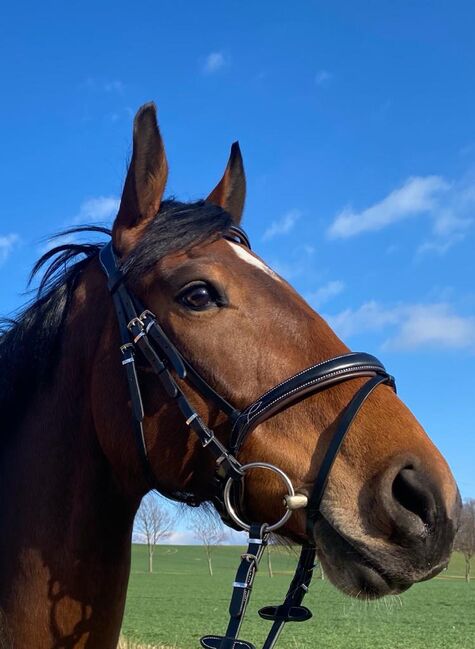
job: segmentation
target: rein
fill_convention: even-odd
[[[122,363],[125,369],[132,407],[132,425],[136,444],[145,475],[152,486],[168,497],[180,500],[192,505],[199,505],[191,494],[170,494],[158,485],[149,461],[143,428],[144,411],[136,367],[136,355],[146,362],[157,376],[170,399],[175,401],[187,425],[198,437],[203,447],[208,449],[215,458],[216,466],[214,478],[215,493],[213,501],[223,521],[234,528],[247,530],[249,534],[248,547],[243,555],[235,578],[229,610],[230,619],[224,636],[209,635],[201,638],[201,645],[206,649],[256,649],[252,643],[237,638],[250,597],[257,568],[268,543],[270,533],[282,527],[296,509],[305,507],[307,511],[307,539],[302,548],[296,570],[283,603],[278,606],[267,606],[258,611],[261,618],[274,622],[261,649],[273,648],[286,622],[302,622],[313,616],[309,609],[301,605],[312,578],[316,557],[313,530],[332,466],[351,424],[365,401],[378,385],[385,383],[395,390],[395,382],[378,359],[367,353],[347,353],[316,364],[299,372],[267,391],[242,411],[235,408],[209,385],[179,352],[162,329],[155,316],[127,289],[111,241],[101,249],[99,257],[115,307],[120,332]],[[361,376],[369,379],[355,394],[341,414],[336,429],[322,460],[309,498],[301,494],[296,494],[289,478],[280,468],[264,462],[240,463],[237,456],[248,435],[260,424],[295,403],[336,384]],[[279,521],[272,524],[243,521],[239,492],[247,472],[257,468],[273,471],[281,478],[288,492],[284,499],[285,512]],[[228,448],[219,440],[192,406],[174,378],[172,370],[180,380],[187,379],[205,399],[214,403],[227,417],[232,427]],[[249,239],[242,229],[233,225],[226,237],[250,249]]]

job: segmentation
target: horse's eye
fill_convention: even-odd
[[[200,284],[196,284],[187,288],[180,296],[180,300],[185,306],[194,310],[205,310],[217,304],[216,301],[212,294],[210,287],[202,283]]]

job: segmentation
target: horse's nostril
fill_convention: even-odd
[[[425,527],[432,527],[435,521],[436,513],[436,503],[432,487],[421,472],[409,465],[399,471],[394,479],[392,486],[392,499],[396,505],[395,518],[406,527],[419,527],[421,520]],[[413,514],[418,518],[415,521]],[[411,518],[413,522],[411,526]]]

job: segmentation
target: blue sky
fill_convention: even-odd
[[[475,230],[475,8],[472,2],[366,2],[175,2],[85,2],[9,3],[0,20],[1,103],[0,312],[7,314],[21,305],[28,271],[44,245],[40,239],[74,222],[112,219],[130,151],[132,115],[143,102],[155,100],[170,166],[168,193],[190,200],[206,195],[222,174],[231,142],[239,138],[249,178],[245,223],[258,253],[286,277],[330,322],[352,348],[377,353],[398,379],[399,391],[450,462],[464,497],[475,496],[474,388],[475,330],[474,234]]]

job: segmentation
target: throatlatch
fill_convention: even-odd
[[[285,380],[262,395],[242,411],[235,408],[209,385],[174,346],[152,313],[128,290],[111,242],[102,248],[99,256],[114,303],[120,332],[122,363],[125,369],[132,407],[132,423],[138,453],[149,485],[167,496],[193,505],[197,504],[192,494],[169,493],[160,486],[150,464],[143,429],[144,410],[136,366],[136,354],[154,371],[169,398],[175,401],[186,423],[215,458],[216,464],[213,501],[223,521],[233,527],[250,531],[248,549],[242,556],[234,584],[229,611],[230,619],[225,636],[207,635],[200,640],[204,649],[255,649],[254,644],[237,639],[249,600],[256,572],[270,533],[283,526],[296,508],[307,507],[307,541],[303,546],[295,573],[284,601],[281,605],[264,607],[259,612],[261,618],[274,622],[262,649],[273,649],[286,622],[301,622],[311,618],[311,612],[301,605],[310,584],[315,564],[316,552],[313,536],[314,527],[332,466],[353,421],[365,401],[377,386],[384,383],[395,389],[395,382],[378,359],[367,353],[348,353],[313,365]],[[319,467],[310,496],[296,494],[290,479],[281,469],[271,464],[258,462],[242,465],[237,456],[245,440],[255,427],[297,402],[338,383],[361,377],[369,379],[355,394],[340,416],[335,431]],[[233,486],[242,482],[247,471],[256,468],[271,470],[283,480],[287,491],[283,501],[285,513],[277,523],[249,523],[244,520]],[[174,378],[189,381],[205,399],[214,403],[227,417],[231,425],[229,448],[218,439],[190,403]],[[232,225],[225,237],[250,249],[249,239],[241,228]]]

